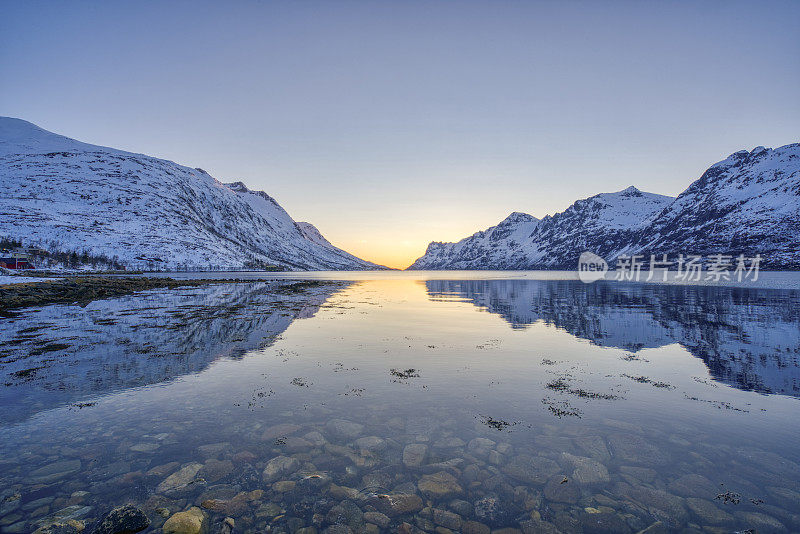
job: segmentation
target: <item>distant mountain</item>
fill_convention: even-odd
[[[652,254],[699,254],[762,255],[762,266],[774,268],[800,268],[800,144],[791,144],[773,150],[759,147],[750,152],[741,151],[714,165],[677,198],[641,192],[633,186],[616,193],[601,194],[576,202],[565,211],[539,220],[525,214],[515,213],[498,225],[455,243],[432,242],[425,254],[414,262],[408,269],[575,269],[581,251],[591,251],[611,262],[621,255],[643,254],[647,258]]]
[[[21,119],[0,117],[0,224],[0,236],[15,238],[27,245],[113,257],[129,268],[160,269],[242,269],[276,265],[292,270],[357,270],[381,268],[331,245],[311,224],[297,224],[274,199],[265,193],[250,190],[241,182],[223,184],[201,169],[195,169],[157,158],[84,143],[49,132]]]
[[[417,260],[409,269],[536,269],[575,268],[581,251],[590,250],[602,256],[612,256],[629,245],[632,239],[675,198],[640,191],[633,186],[619,192],[599,194],[576,202],[564,211],[540,220],[524,213],[513,213],[498,225],[456,243],[431,243],[425,255]]]

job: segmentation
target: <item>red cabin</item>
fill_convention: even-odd
[[[8,269],[33,269],[33,265],[28,260],[27,256],[19,256],[14,255],[8,256],[0,257],[0,267],[4,267]]]

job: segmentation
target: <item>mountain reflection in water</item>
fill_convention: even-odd
[[[428,280],[425,285],[431,299],[462,300],[500,316],[516,329],[522,329],[541,321],[599,346],[622,348],[631,352],[678,343],[704,362],[715,379],[739,389],[769,394],[773,393],[800,397],[800,293],[796,290],[759,289],[601,282],[589,285],[573,281],[503,280],[466,280],[462,281]]]
[[[296,319],[312,317],[321,305],[333,294],[350,284],[341,282],[279,282],[223,284],[146,292],[121,298],[93,301],[85,307],[58,305],[26,310],[17,317],[0,321],[0,338],[4,339],[0,360],[2,364],[3,386],[0,390],[0,403],[4,406],[0,423],[18,422],[47,409],[119,390],[165,382],[184,375],[200,372],[220,358],[238,359],[250,351],[267,347]]]

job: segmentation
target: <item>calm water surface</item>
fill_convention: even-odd
[[[29,532],[55,521],[78,520],[88,525],[116,505],[131,503],[145,511],[155,532],[171,514],[201,506],[210,532],[221,532],[226,516],[235,519],[235,532],[448,532],[488,532],[508,527],[524,532],[701,532],[800,532],[800,416],[800,278],[777,272],[756,288],[603,282],[587,285],[562,275],[488,273],[454,274],[338,275],[294,286],[290,281],[240,283],[157,291],[80,306],[47,306],[0,322],[0,403],[0,531]]]

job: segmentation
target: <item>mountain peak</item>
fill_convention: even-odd
[[[534,217],[528,214],[523,212],[519,212],[515,211],[508,215],[504,220],[499,223],[499,225],[510,224],[514,224],[522,222],[534,222],[538,220]]]

